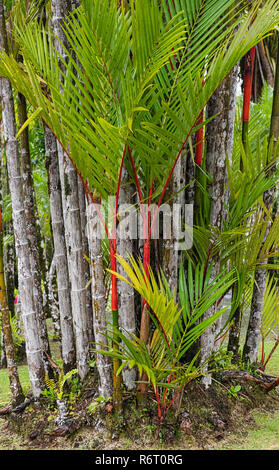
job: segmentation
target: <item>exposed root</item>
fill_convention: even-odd
[[[264,392],[268,393],[279,385],[279,378],[274,377],[269,375],[259,369],[255,372],[262,376],[255,376],[245,371],[239,370],[225,370],[221,372],[222,378],[226,380],[227,379],[233,379],[244,380],[242,381],[257,383],[261,387]]]
[[[2,416],[13,413],[18,413],[24,411],[25,408],[35,401],[35,399],[34,397],[30,397],[22,403],[17,406],[13,408],[11,404],[8,405],[4,408],[0,410],[0,416]]]

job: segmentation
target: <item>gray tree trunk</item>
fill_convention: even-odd
[[[76,171],[67,155],[62,151],[61,147],[58,149],[60,161],[60,176],[64,193],[63,207],[69,267],[69,274],[71,285],[71,294],[73,321],[76,345],[76,354],[78,371],[81,379],[84,380],[89,371],[89,351],[88,324],[86,306],[86,274],[83,253],[80,209],[79,204],[78,177]],[[62,44],[67,45],[66,37],[63,31],[63,23],[66,19],[67,14],[71,12],[71,2],[59,0],[52,0],[52,21],[54,32],[56,37],[55,46],[61,55],[65,56],[63,49]]]
[[[20,170],[18,149],[16,137],[16,127],[14,106],[12,89],[10,83],[7,79],[2,78],[2,112],[4,135],[6,148],[7,165],[10,185],[12,210],[13,214],[13,223],[18,265],[18,273],[20,289],[22,315],[26,344],[26,351],[30,380],[34,396],[38,397],[44,387],[44,370],[43,359],[36,318],[35,303],[33,293],[33,280],[31,272],[30,259],[30,255],[24,207],[22,179]],[[7,41],[4,12],[3,4],[3,0],[0,0],[0,47],[7,52]]]
[[[119,237],[118,244],[118,253],[128,262],[128,255],[132,254],[134,245],[133,236],[134,222],[133,214],[136,210],[133,204],[133,196],[135,192],[135,188],[129,181],[129,176],[127,170],[123,167],[121,186],[119,194],[119,209],[120,207],[118,233]],[[119,311],[119,325],[125,335],[129,337],[129,334],[136,334],[136,328],[135,305],[134,290],[131,286],[124,282],[118,282],[117,286],[118,290]],[[124,368],[122,373],[123,381],[128,390],[134,389],[137,374],[135,368],[131,369],[127,367]],[[125,273],[121,265],[118,262],[118,272],[125,277]],[[127,210],[127,213],[120,211],[125,209],[126,206]]]
[[[89,371],[89,345],[88,330],[87,307],[86,274],[83,253],[80,213],[79,205],[77,176],[76,172],[70,161],[65,160],[65,187],[66,201],[65,216],[66,228],[68,236],[68,251],[69,271],[71,286],[71,294],[73,321],[75,335],[76,345],[77,365],[81,379],[84,380]]]
[[[267,275],[267,269],[256,269],[255,276],[250,315],[243,352],[243,358],[246,363],[254,364],[257,362],[258,348],[261,336],[260,328],[264,303],[264,298]],[[270,143],[276,144],[279,136],[279,48],[278,46],[275,78],[273,94],[273,102],[269,136]],[[272,188],[263,194],[263,202],[266,208],[269,209],[274,205],[274,188]],[[273,172],[275,168],[273,164],[268,172]],[[266,236],[270,228],[271,223],[269,222],[267,229]],[[277,41],[279,46],[279,37],[277,32]],[[263,263],[266,264],[267,260]]]
[[[108,342],[106,336],[107,332],[106,309],[106,294],[105,290],[101,241],[100,232],[100,219],[96,209],[93,203],[89,201],[87,209],[88,216],[87,219],[88,223],[87,227],[89,243],[89,251],[91,259],[91,264],[92,282],[91,286],[92,290],[93,316],[94,337],[96,345],[96,349],[106,349]],[[112,396],[112,365],[111,361],[107,356],[100,354],[96,354],[96,361],[99,378],[99,390],[100,396],[107,398]]]
[[[59,340],[61,345],[61,333],[60,318],[59,305],[57,289],[57,278],[55,262],[55,257],[53,259],[47,274],[48,291],[49,299],[49,312],[52,319],[55,337]],[[62,353],[62,347],[61,350]]]
[[[243,350],[243,360],[247,363],[252,365],[257,363],[258,353],[258,348],[261,336],[261,324],[262,314],[264,302],[264,296],[266,280],[266,270],[256,270],[255,275],[252,298],[251,308],[250,313],[245,342]]]
[[[68,269],[67,252],[65,236],[61,189],[61,185],[59,175],[59,169],[57,143],[55,136],[47,126],[44,127],[45,137],[45,144],[47,165],[48,169],[49,190],[51,221],[54,249],[54,259],[57,276],[58,299],[61,331],[61,348],[64,372],[67,372],[75,367],[75,349],[73,327],[71,301],[71,290]]]
[[[1,320],[1,332],[3,332],[3,338],[5,353],[10,384],[10,388],[12,399],[13,405],[17,405],[23,401],[24,401],[24,397],[20,381],[19,379],[15,348],[13,340],[12,330],[10,320],[10,314],[8,306],[7,291],[6,291],[4,271],[3,258],[3,243],[2,230],[0,236],[0,298]]]
[[[11,240],[4,247],[4,252],[3,254],[5,270],[5,280],[7,292],[8,304],[9,310],[12,316],[15,314],[14,301],[15,279],[16,276],[15,267],[16,262],[15,257],[15,248],[13,234],[13,227],[12,220],[3,220],[3,236],[9,237]],[[3,202],[6,195],[10,194],[7,171],[6,170],[6,166],[3,165],[3,160],[4,148],[1,147],[3,140],[2,135],[3,137],[2,120],[0,123],[0,131],[1,141],[0,146],[1,150],[1,174],[2,194]],[[1,95],[1,89],[0,91],[0,97]]]
[[[86,285],[89,286],[91,277],[90,269],[89,256],[89,251],[88,236],[86,228],[87,226],[86,201],[86,198],[84,188],[82,182],[80,178],[78,178],[78,189],[79,203],[81,224],[82,246],[83,258],[85,281]],[[92,304],[92,300],[91,289],[88,287],[86,289],[86,314],[88,326],[87,325],[88,337],[88,341],[92,343],[94,339],[93,336],[93,327]]]
[[[3,237],[3,174],[2,171],[0,173],[0,298],[1,320],[1,359],[0,364],[2,364],[2,359],[4,358],[5,365],[8,369],[10,385],[10,390],[11,392],[13,405],[17,405],[24,400],[24,397],[19,378],[16,357],[15,346],[13,341],[13,337],[11,325],[7,291],[5,279],[4,260]],[[2,138],[2,130],[0,127],[0,150],[1,152]],[[1,170],[3,167],[1,158]],[[1,85],[1,79],[0,81],[0,87]],[[0,97],[1,95],[1,89],[0,91]]]
[[[213,95],[209,102],[207,109],[207,117],[218,115],[207,125],[206,138],[207,143],[206,156],[206,164],[208,173],[212,176],[212,184],[209,190],[211,198],[211,202],[210,225],[220,231],[223,229],[223,219],[225,216],[225,204],[228,200],[228,196],[226,193],[227,175],[226,168],[226,157],[228,156],[230,162],[232,157],[234,117],[237,76],[237,67],[231,73],[222,83]],[[221,318],[213,324],[201,337],[201,362],[206,362],[210,356],[218,347],[215,341],[220,329]],[[212,281],[220,272],[220,258],[218,253],[213,260]],[[218,309],[217,303],[205,313],[204,318],[210,318]],[[203,382],[206,387],[211,384],[211,378],[210,374],[206,374],[203,379]]]
[[[163,240],[163,256],[162,269],[171,291],[176,293],[176,300],[178,300],[178,274],[180,258],[180,250],[178,250],[178,242],[179,244],[178,234],[183,228],[182,219],[184,222],[185,210],[184,212],[185,204],[185,191],[181,189],[186,185],[186,152],[184,151],[178,161],[174,170],[173,176],[172,189],[171,194],[175,195],[168,203],[170,207],[172,215],[172,220],[171,237]],[[175,214],[176,210],[180,213]]]
[[[36,214],[34,187],[32,175],[32,168],[30,152],[28,128],[25,128],[20,137],[21,165],[23,181],[24,202],[25,210],[27,234],[29,242],[30,252],[30,263],[33,280],[33,289],[36,315],[41,346],[43,351],[50,355],[50,349],[47,328],[44,313],[44,309],[43,294],[42,290],[39,253],[37,239]],[[19,125],[21,128],[27,119],[26,101],[23,95],[19,94],[18,97],[18,105]],[[46,360],[45,365],[47,371],[49,368],[49,364]]]

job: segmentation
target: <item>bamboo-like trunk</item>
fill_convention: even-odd
[[[5,279],[4,264],[3,234],[2,213],[3,200],[2,193],[3,186],[2,185],[2,171],[0,178],[1,178],[0,215],[0,298],[1,320],[1,330],[3,341],[3,350],[5,350],[5,358],[9,376],[10,385],[10,389],[12,397],[12,402],[15,407],[17,405],[24,401],[24,396],[19,378],[17,365],[15,348],[13,340],[12,330],[10,320],[10,313],[9,309],[7,291]],[[2,139],[2,134],[0,130],[0,142]]]
[[[10,320],[10,311],[9,313],[7,294],[5,282],[3,259],[3,243],[2,230],[0,226],[0,298],[1,318],[1,322],[3,334],[4,341],[5,353],[6,358],[10,384],[10,388],[12,399],[13,405],[17,405],[24,401],[24,396],[19,378],[17,365],[16,360],[16,355],[13,340],[12,330]],[[0,220],[2,217],[0,212],[0,214]],[[0,224],[2,224],[1,220]]]
[[[227,180],[226,165],[226,158],[228,155],[231,160],[232,149],[234,120],[234,114],[236,90],[237,69],[234,69],[226,79],[222,83],[216,91],[209,102],[207,112],[209,116],[219,115],[208,124],[206,133],[207,145],[206,162],[207,170],[212,176],[212,185],[209,189],[211,197],[210,225],[221,231],[223,227],[223,219],[225,216],[225,205],[227,197],[225,189]],[[207,361],[210,356],[218,346],[215,342],[220,326],[221,319],[212,325],[201,337],[201,362]],[[213,260],[212,279],[218,275],[220,271],[220,258],[217,254]],[[216,312],[218,308],[217,303],[205,313],[204,318],[208,318]],[[210,374],[206,374],[203,379],[203,382],[206,387],[211,384],[211,378]]]
[[[37,238],[36,216],[35,215],[36,209],[35,205],[34,187],[32,175],[32,168],[30,152],[28,126],[22,132],[20,136],[21,165],[23,181],[24,201],[27,233],[30,249],[30,263],[33,280],[33,291],[35,304],[35,308],[39,334],[42,349],[50,356],[50,349],[43,305],[43,296],[41,284],[41,277],[39,253],[38,249]],[[18,94],[18,109],[19,125],[21,128],[28,118],[25,98],[22,94]],[[47,361],[45,364],[46,370],[50,369]]]
[[[55,337],[59,340],[60,344],[61,353],[62,353],[61,342],[61,332],[60,319],[59,304],[57,290],[57,278],[55,262],[54,256],[52,262],[48,270],[47,277],[48,290],[49,306],[49,313],[52,319]]]
[[[246,153],[248,149],[248,136],[250,112],[250,107],[252,92],[253,73],[254,69],[255,53],[255,46],[246,54],[245,59],[244,69],[243,90],[243,103],[242,126],[242,143]],[[239,305],[235,311],[232,324],[229,331],[228,351],[232,352],[233,356],[232,358],[233,362],[237,363],[239,356],[239,346],[241,326],[241,310]],[[232,294],[233,298],[237,295],[237,286],[233,286]],[[242,159],[240,162],[240,168],[242,171]],[[237,256],[241,259],[241,253]]]
[[[87,228],[89,243],[89,250],[91,261],[92,283],[91,287],[93,308],[93,320],[95,343],[97,344],[96,349],[106,349],[108,343],[106,335],[107,333],[106,310],[106,295],[105,290],[101,241],[100,232],[100,217],[93,203],[88,200],[87,213],[87,219],[88,221]],[[111,397],[113,388],[112,381],[112,366],[110,358],[101,354],[96,354],[96,361],[99,377],[99,394],[105,398]]]
[[[178,276],[180,256],[180,252],[178,249],[179,240],[178,235],[182,227],[179,226],[183,216],[185,215],[184,206],[185,208],[185,191],[182,190],[186,183],[186,157],[185,152],[183,152],[174,169],[172,187],[172,196],[174,195],[169,203],[172,217],[171,237],[163,240],[163,252],[162,269],[168,283],[171,292],[175,292],[176,300],[178,300]]]
[[[150,208],[152,192],[152,186],[149,191],[148,208],[146,214],[143,208],[143,266],[146,277],[149,278],[150,257],[151,253],[151,240],[152,222]],[[140,328],[140,338],[149,348],[151,330],[150,329],[150,318],[149,307],[145,299],[143,299],[142,304],[143,307],[142,310]],[[146,372],[143,372],[140,378],[141,383],[139,383],[137,391],[137,400],[139,405],[143,406],[146,398],[146,394],[148,387],[148,378]],[[141,203],[142,201],[142,195],[141,197]],[[154,214],[153,217],[157,217]]]
[[[87,311],[86,307],[87,302],[86,281],[82,242],[81,225],[78,194],[77,175],[75,169],[70,161],[65,160],[65,182],[66,204],[65,220],[68,237],[68,250],[69,272],[71,287],[71,291],[72,311],[76,345],[76,353],[77,365],[81,379],[84,380],[89,372],[89,348],[88,329]]]
[[[116,354],[118,354],[119,350],[117,331],[119,328],[118,301],[117,284],[117,279],[115,274],[111,274],[111,309],[112,313],[113,335],[113,349]],[[120,412],[122,407],[122,392],[121,388],[122,382],[121,375],[117,373],[121,364],[120,359],[114,356],[113,361],[113,401],[116,412]],[[110,259],[111,269],[113,273],[117,272],[116,249],[116,239],[112,238],[109,238],[110,246]]]
[[[44,372],[43,359],[36,319],[35,304],[33,294],[33,282],[30,263],[30,255],[25,216],[23,194],[22,180],[19,163],[19,156],[16,135],[16,127],[14,106],[12,89],[10,82],[6,79],[2,77],[2,112],[4,135],[6,146],[6,152],[13,217],[13,223],[18,263],[18,273],[20,290],[22,313],[26,344],[26,351],[30,380],[34,396],[39,396],[44,386]],[[4,13],[3,0],[0,0],[0,47],[7,52],[7,39]]]
[[[14,302],[14,293],[16,285],[16,260],[14,240],[12,236],[13,225],[12,220],[2,224],[4,225],[3,230],[3,234],[11,238],[10,242],[4,247],[4,256],[5,276],[7,292],[9,310],[13,317],[15,313]]]
[[[258,50],[261,61],[262,66],[265,73],[266,80],[270,87],[274,88],[274,79],[273,72],[266,54],[263,39],[256,47]]]
[[[15,251],[14,240],[12,235],[13,227],[12,220],[8,220],[5,223],[3,219],[2,229],[3,233],[3,237],[10,237],[10,241],[3,249],[3,257],[5,269],[5,281],[7,293],[8,309],[13,317],[15,312],[14,303],[14,293],[16,282],[15,283],[16,274],[15,263],[16,265],[15,255]],[[2,148],[2,136],[1,138],[0,145],[1,153],[0,157],[1,173],[1,177],[2,199],[4,202],[5,197],[10,193],[9,188],[8,177],[5,164],[4,166],[3,164],[4,148]],[[3,134],[2,125],[2,120],[0,123],[0,136],[4,135]],[[0,81],[0,87],[1,85],[1,79]],[[1,95],[1,89],[0,91],[0,97]]]
[[[61,189],[61,185],[59,175],[59,169],[57,143],[55,136],[49,128],[44,126],[46,158],[48,174],[49,194],[52,232],[54,248],[54,259],[57,276],[57,283],[61,333],[61,348],[64,373],[75,367],[75,349],[73,327],[71,301],[71,291],[69,279],[67,256],[67,252],[65,236]]]
[[[88,321],[86,315],[86,280],[85,267],[83,253],[79,199],[77,173],[69,158],[65,154],[63,150],[59,145],[58,151],[60,162],[60,176],[62,184],[62,191],[64,192],[63,205],[69,268],[69,274],[71,285],[71,294],[73,321],[76,345],[76,353],[77,365],[80,377],[84,381],[89,371],[89,356]],[[52,0],[51,4],[52,8],[52,22],[55,35],[56,37],[55,46],[63,58],[65,53],[62,46],[68,44],[63,29],[63,23],[71,10],[71,2],[59,0]],[[63,64],[59,65],[63,70]]]
[[[84,273],[86,286],[89,286],[91,276],[90,271],[90,265],[88,261],[89,257],[89,252],[88,235],[86,229],[87,225],[86,202],[86,198],[84,188],[82,182],[80,178],[78,178],[78,192],[80,213],[81,225],[82,247],[83,257]],[[91,344],[94,339],[93,331],[92,300],[91,290],[88,287],[86,290],[86,315],[87,321],[88,340]]]
[[[119,233],[118,254],[128,262],[128,255],[131,255],[133,251],[133,241],[130,230],[133,230],[133,218],[122,212],[126,207],[129,213],[135,209],[133,206],[133,201],[134,187],[130,184],[127,170],[123,167],[122,174],[121,186],[119,194],[119,205],[120,209],[119,216],[118,235]],[[118,282],[118,298],[119,304],[118,308],[119,314],[119,327],[123,330],[123,334],[127,335],[136,333],[135,303],[134,290],[129,284],[122,282]],[[135,368],[131,369],[127,367],[122,371],[123,382],[129,391],[135,388],[136,372]],[[118,263],[118,273],[125,277],[125,273],[121,265]]]
[[[264,303],[264,296],[266,280],[266,270],[256,270],[255,274],[252,298],[251,307],[245,341],[243,349],[243,353],[242,357],[244,362],[251,365],[256,364],[258,359],[258,349],[260,341],[261,335],[261,322],[262,314]]]

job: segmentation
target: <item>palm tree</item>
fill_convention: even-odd
[[[242,57],[263,37],[275,27],[279,16],[278,5],[270,0],[263,6],[257,0],[249,10],[245,1],[238,3],[238,10],[234,12],[234,2],[230,0],[184,1],[170,2],[165,0],[160,3],[136,0],[130,3],[126,12],[111,1],[84,0],[80,8],[68,20],[65,30],[69,47],[63,46],[63,55],[54,50],[51,31],[38,27],[37,23],[18,30],[18,39],[24,61],[22,68],[10,57],[1,53],[1,73],[10,79],[14,87],[22,93],[54,133],[74,166],[83,183],[86,194],[94,203],[96,194],[105,202],[109,195],[116,195],[115,213],[112,233],[108,232],[110,245],[112,271],[116,271],[117,242],[115,238],[119,192],[124,164],[137,190],[141,209],[144,203],[157,202],[157,210],[152,218],[146,217],[143,263],[147,276],[150,262],[150,238],[157,215],[176,167],[190,135],[197,130],[196,124],[211,96]],[[112,304],[114,326],[118,326],[117,278],[112,274]],[[145,304],[142,319],[142,338],[149,338],[148,309]],[[203,81],[204,69],[207,75]],[[60,63],[63,67],[59,73]]]
[[[2,78],[2,92],[3,126],[6,145],[7,166],[8,170],[13,214],[13,223],[18,261],[18,270],[22,311],[26,343],[26,350],[29,369],[30,379],[34,396],[40,395],[44,385],[44,373],[43,358],[41,346],[39,339],[37,324],[34,298],[33,293],[33,281],[31,272],[29,248],[26,224],[24,210],[24,205],[22,189],[22,179],[19,164],[19,158],[16,135],[17,136],[12,88],[7,78]],[[0,42],[1,50],[8,51],[3,1],[0,1]]]
[[[102,250],[101,241],[99,232],[100,228],[99,221],[99,215],[94,204],[89,202],[88,205],[88,233],[89,249],[91,260],[92,284],[93,323],[94,329],[94,335],[95,341],[104,348],[107,348],[108,344],[106,336],[107,330],[106,313],[106,296],[104,278],[104,272]],[[96,356],[97,368],[99,375],[99,391],[101,397],[108,398],[112,396],[112,369],[110,359],[101,355]]]
[[[58,149],[60,172],[60,179],[62,183],[63,199],[63,208],[67,247],[69,268],[69,274],[71,285],[71,293],[73,324],[75,332],[77,361],[79,373],[83,381],[89,372],[89,338],[87,314],[87,299],[86,284],[88,280],[86,277],[86,271],[87,265],[83,256],[83,239],[81,227],[81,219],[79,197],[78,176],[70,160],[66,157],[62,147],[58,144]],[[63,31],[63,24],[71,10],[71,5],[69,1],[54,0],[51,2],[52,10],[52,20],[54,35],[54,43],[59,53],[63,55],[63,45],[67,46],[67,39]],[[60,62],[60,66],[63,71],[63,66]],[[64,79],[61,75],[61,83]]]
[[[219,310],[210,317],[205,318],[204,314],[230,287],[234,282],[234,270],[230,271],[225,270],[212,280],[212,266],[199,265],[194,269],[189,265],[187,282],[185,275],[184,268],[182,263],[179,272],[179,296],[181,307],[177,304],[163,275],[156,276],[150,267],[148,279],[142,262],[137,263],[131,255],[128,262],[119,256],[116,256],[123,269],[125,276],[115,273],[120,280],[132,286],[146,301],[150,309],[155,328],[152,332],[150,342],[147,346],[136,334],[112,330],[111,334],[123,343],[119,351],[115,352],[113,348],[98,350],[99,354],[115,357],[121,360],[121,367],[117,371],[118,375],[125,366],[130,368],[137,367],[139,371],[139,375],[144,378],[146,387],[150,384],[154,391],[158,407],[158,418],[161,423],[171,405],[175,404],[177,398],[189,382],[204,374],[207,369],[207,361],[202,362],[197,368],[196,361],[196,356],[188,363],[183,360],[188,350],[198,339],[208,327],[212,325],[227,307]],[[173,392],[169,400],[168,393],[170,388]],[[194,278],[196,283],[194,288],[193,282]]]
[[[208,183],[208,190],[211,202],[210,207],[210,215],[209,224],[219,233],[224,230],[224,220],[226,217],[226,206],[228,201],[228,197],[226,188],[228,180],[227,173],[227,160],[231,162],[232,160],[236,90],[237,79],[238,75],[237,67],[236,65],[212,96],[207,106],[207,114],[208,118],[217,116],[208,123],[206,130],[206,169],[212,180]],[[209,356],[215,348],[214,341],[221,327],[220,320],[206,331],[201,338],[201,345],[202,351],[201,356],[202,360]],[[222,268],[221,261],[221,255],[218,251],[214,259],[213,277],[217,276]],[[207,311],[206,316],[211,317],[216,309],[218,310],[217,304],[212,307],[212,311]],[[204,378],[204,382],[207,386],[212,382],[209,376]]]
[[[40,339],[42,345],[42,349],[50,356],[50,349],[47,329],[45,319],[45,314],[43,306],[43,296],[41,280],[41,274],[38,242],[37,239],[37,227],[36,216],[37,210],[35,198],[34,185],[32,174],[32,167],[30,151],[28,126],[21,131],[20,140],[21,166],[23,186],[26,221],[28,238],[30,249],[30,262],[33,281],[34,298],[36,309],[35,308],[36,313]],[[27,120],[27,107],[25,97],[19,93],[18,96],[18,103],[17,107],[20,129],[24,125]],[[45,368],[49,368],[48,363]]]
[[[61,332],[61,353],[63,362],[63,366],[65,373],[74,368],[76,356],[75,351],[74,336],[72,319],[71,298],[71,293],[68,269],[67,256],[67,249],[66,245],[64,224],[61,189],[61,184],[59,176],[59,169],[57,141],[51,130],[46,126],[44,126],[45,149],[46,155],[46,164],[48,172],[49,197],[50,205],[51,220],[54,249],[54,260],[57,277],[57,284],[59,312]]]
[[[3,200],[1,196],[0,218],[0,299],[1,319],[1,323],[3,334],[5,354],[7,362],[7,367],[9,372],[10,386],[12,398],[12,405],[14,406],[19,404],[23,401],[24,397],[21,385],[19,378],[16,360],[16,356],[10,317],[7,292],[4,269],[3,251],[3,235],[2,212]],[[1,188],[1,195],[2,197],[2,186]]]

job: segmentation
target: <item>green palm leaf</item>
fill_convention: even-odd
[[[273,330],[277,330],[279,326],[279,313],[278,294],[278,290],[274,276],[269,275],[266,282],[266,287],[265,291],[263,312],[262,316],[261,329],[261,333],[264,340],[269,336],[271,336]]]
[[[43,107],[42,117],[53,131],[65,149],[78,149],[71,156],[78,170],[91,187],[95,186],[103,197],[114,192],[117,184],[119,166],[125,142],[132,147],[138,172],[143,176],[148,188],[150,181],[155,177],[155,190],[159,193],[186,139],[193,131],[197,118],[212,94],[230,70],[251,47],[276,26],[279,16],[278,4],[267,0],[262,8],[259,1],[253,2],[253,12],[245,12],[246,2],[239,2],[239,11],[234,15],[233,0],[217,1],[210,0],[190,1],[176,1],[174,9],[171,1],[163,0],[160,5],[149,0],[134,2],[125,14],[122,9],[116,9],[116,1],[84,0],[82,6],[70,17],[65,29],[70,47],[66,63],[53,51],[51,31],[41,31],[36,22],[24,28],[18,26],[17,39],[24,62],[23,68],[3,54],[1,58],[0,72],[11,80],[14,86],[25,95],[35,109]],[[63,81],[58,66],[59,62],[64,64]],[[203,81],[203,71],[206,67],[206,81]],[[255,21],[250,25],[253,15]]]
[[[206,273],[204,266],[195,268],[194,280],[191,276],[192,269],[189,269],[187,283],[181,266],[180,271],[180,282],[179,291],[182,308],[180,310],[161,276],[157,282],[151,268],[149,272],[150,279],[147,277],[141,262],[137,262],[131,255],[128,262],[118,255],[117,260],[122,266],[128,278],[114,272],[118,279],[129,284],[144,298],[148,305],[150,315],[154,322],[155,327],[149,347],[134,335],[125,335],[116,331],[115,334],[122,340],[118,343],[121,350],[117,357],[130,366],[136,365],[141,370],[147,371],[151,367],[156,377],[165,378],[174,373],[181,378],[181,372],[184,367],[181,363],[181,359],[187,351],[204,332],[226,309],[221,309],[209,319],[201,320],[204,313],[223,296],[236,280],[233,272],[223,272],[213,280],[210,277],[210,268]],[[112,350],[105,353],[109,355],[115,354]],[[193,279],[197,284],[193,288]],[[147,376],[151,377],[151,369]],[[123,339],[124,347],[120,345]],[[179,379],[176,383],[180,383]]]

